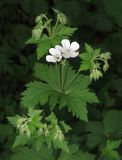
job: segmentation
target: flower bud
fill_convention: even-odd
[[[92,71],[90,75],[90,79],[98,80],[99,78],[103,76],[101,71],[96,69]]]
[[[37,15],[35,22],[36,20],[36,23],[40,22],[42,20],[42,16],[40,14],[38,17]]]
[[[67,19],[65,15],[64,14],[59,12],[57,16],[57,17],[62,24],[66,24],[67,23]]]
[[[32,35],[34,38],[35,39],[39,39],[41,36],[43,31],[43,27],[42,29],[35,29],[32,31]]]
[[[105,60],[111,59],[111,53],[109,52],[105,52],[107,53],[102,53],[100,56],[100,58],[107,59]]]
[[[106,72],[109,68],[108,62],[106,61],[103,67],[103,71]]]

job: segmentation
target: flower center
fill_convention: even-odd
[[[67,54],[71,53],[71,49],[70,48],[66,48],[68,49],[65,49],[65,53]]]
[[[59,60],[60,58],[58,54],[57,54],[54,56],[56,60]]]

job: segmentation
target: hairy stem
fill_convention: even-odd
[[[58,26],[59,20],[58,18],[53,29],[52,34],[53,36]]]
[[[63,90],[64,86],[64,64],[62,60],[61,69],[61,75],[62,87],[62,93],[64,89]]]

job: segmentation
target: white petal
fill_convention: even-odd
[[[56,60],[53,56],[49,55],[46,56],[46,61],[55,63],[56,61]]]
[[[71,51],[73,52],[78,50],[80,46],[79,45],[77,42],[72,42],[71,45]]]
[[[50,48],[49,51],[51,55],[61,55],[61,53],[58,49],[52,48]]]
[[[56,45],[55,48],[60,51],[63,52],[64,52],[64,48],[62,46],[58,45]]]
[[[70,41],[67,39],[65,39],[61,41],[62,46],[65,48],[70,48]]]
[[[79,54],[79,52],[72,52],[71,55],[72,58],[77,57]]]

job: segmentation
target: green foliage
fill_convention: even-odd
[[[116,1],[117,0],[114,0],[110,1],[112,0],[105,1],[107,0],[103,0],[103,4],[104,2],[106,12],[115,19],[116,23],[121,27],[122,27],[122,22],[121,11],[122,1],[120,0],[117,1],[117,4]]]
[[[70,111],[80,119],[87,121],[87,111],[86,106],[87,102],[89,103],[98,102],[98,100],[94,93],[90,92],[88,88],[88,86],[90,83],[90,81],[88,77],[81,75],[77,75],[73,69],[66,63],[64,67],[64,69],[63,78],[60,74],[60,65],[56,66],[52,66],[48,67],[47,65],[37,64],[36,63],[35,70],[35,76],[41,80],[41,82],[37,81],[29,83],[27,86],[27,90],[23,92],[22,105],[25,107],[34,107],[40,103],[41,105],[45,104],[49,101],[49,105],[53,108],[58,104],[60,108],[65,107],[67,106],[69,111]],[[46,74],[45,72],[46,69]]]
[[[121,114],[122,82],[122,28],[122,16],[121,12],[122,8],[122,4],[121,0],[61,0],[55,0],[51,1],[45,0],[2,0],[0,4],[0,160],[17,160],[24,159],[29,160],[34,159],[53,160],[62,158],[63,159],[79,159],[83,156],[87,159],[92,159],[107,160],[118,159],[122,160],[122,145],[119,143],[122,138],[121,123],[122,112]],[[36,136],[31,139],[31,142],[26,142],[28,136],[20,136],[19,131],[15,132],[15,130],[7,121],[7,117],[18,115],[26,115],[22,117],[28,117],[28,108],[24,109],[18,105],[21,97],[21,93],[25,90],[24,85],[35,80],[35,79],[32,75],[32,71],[36,61],[36,54],[38,50],[38,56],[46,58],[43,55],[47,54],[49,48],[54,46],[60,43],[61,34],[63,38],[68,37],[75,31],[70,29],[69,25],[73,28],[78,28],[77,32],[73,35],[72,40],[79,41],[81,53],[84,46],[84,42],[86,42],[95,48],[99,48],[103,51],[109,50],[112,54],[112,58],[110,61],[111,65],[109,71],[105,73],[104,78],[102,78],[90,85],[91,90],[97,93],[101,103],[97,104],[88,104],[88,114],[89,120],[87,123],[77,120],[64,108],[59,111],[59,101],[55,92],[51,98],[44,100],[47,101],[45,105],[35,105],[39,110],[40,106],[44,111],[42,114],[44,117],[48,115],[52,109],[56,116],[60,121],[59,126],[63,132],[69,129],[62,124],[62,120],[71,126],[72,130],[68,136],[68,141],[72,147],[69,146],[71,154],[63,152],[59,153],[59,150],[54,150],[54,148],[49,148],[41,143],[43,138]],[[37,23],[35,24],[34,20],[36,16],[48,12],[46,16],[50,17],[52,23],[54,28],[57,16],[63,24],[60,35],[58,28],[57,29],[52,37],[50,37],[45,28],[44,30],[45,36],[42,36],[36,51],[35,48],[36,43],[28,45],[23,44],[30,36],[32,28],[36,29]],[[79,58],[71,60],[72,67],[76,69],[75,70],[79,68]],[[21,145],[13,149],[14,138],[19,136]],[[65,97],[60,105],[61,106],[66,106]],[[90,69],[84,71],[85,74],[89,73]],[[41,63],[45,63],[44,59],[40,59]],[[59,10],[52,11],[52,7]],[[16,124],[13,119],[13,124],[16,128]],[[101,63],[101,68],[103,68],[104,63]],[[112,147],[116,145],[118,142],[118,147]],[[26,143],[27,143],[26,147],[22,147]],[[49,100],[51,105],[49,105]]]
[[[36,25],[32,31],[32,38],[31,38],[25,43],[30,44],[37,44],[37,58],[38,60],[44,56],[52,46],[54,46],[60,42],[63,38],[67,38],[73,34],[76,30],[76,28],[72,28],[65,26],[66,22],[64,24],[64,20],[61,19],[66,19],[66,16],[60,12],[54,9],[54,11],[56,14],[56,23],[53,27],[52,24],[52,20],[47,18],[46,14],[43,14],[37,17],[36,20]],[[45,34],[45,30],[47,31],[47,35]]]
[[[103,67],[103,71],[105,72],[107,71],[109,67],[108,60],[111,59],[111,54],[109,52],[103,53],[101,53],[100,49],[93,49],[90,45],[86,44],[85,43],[85,48],[86,52],[80,55],[80,58],[83,60],[80,67],[81,72],[83,70],[89,70],[90,72],[90,79],[92,79],[96,80],[103,76],[103,75],[101,71],[101,63],[102,61],[104,63]]]
[[[107,158],[109,160],[120,160],[120,156],[119,153],[114,149],[116,149],[120,146],[121,142],[120,140],[116,141],[108,141],[105,148],[102,149],[102,153],[103,157]]]
[[[46,143],[49,146],[47,147],[51,147],[53,143],[54,148],[62,149],[63,150],[67,152],[69,152],[68,145],[67,147],[67,143],[64,139],[64,136],[62,131],[58,125],[59,122],[53,112],[47,117],[45,118],[45,122],[43,122],[42,116],[39,115],[43,113],[42,112],[41,110],[34,110],[30,109],[28,113],[28,117],[17,116],[13,117],[9,117],[9,120],[15,127],[15,123],[20,135],[17,136],[14,144],[13,147],[22,146],[24,146],[28,144],[35,146],[35,149],[38,150]],[[64,121],[62,126],[62,121],[61,123],[62,127],[64,127],[64,131],[68,132],[70,129],[70,128]],[[40,138],[40,142],[39,140]]]
[[[122,111],[112,110],[110,110],[105,116],[103,120],[105,128],[105,134],[111,137],[113,137],[117,139],[118,139],[122,138]]]
[[[103,120],[103,122],[97,121],[92,121],[88,122],[87,127],[87,133],[88,131],[87,140],[87,146],[91,148],[96,147],[98,145],[102,146],[106,144],[107,142],[107,140],[119,140],[116,142],[120,142],[119,141],[122,137],[122,113],[121,111],[111,110],[109,111],[108,111]]]
[[[40,151],[41,152],[38,152],[32,149],[25,147],[20,148],[15,151],[14,150],[14,155],[11,156],[10,160],[22,160],[20,159],[27,160],[34,160],[32,159],[37,160],[44,160],[42,159],[48,160],[49,156],[50,158],[50,160],[54,160],[52,155],[51,150],[50,150],[44,146],[43,147]]]
[[[104,131],[103,124],[101,122],[97,121],[90,121],[89,123],[88,121],[87,128],[87,133],[88,131],[87,140],[87,146],[90,148],[92,148],[102,144],[105,143],[106,139],[105,134],[104,136]]]
[[[54,36],[49,37],[45,35],[39,40],[37,48],[37,52],[38,60],[44,56],[52,46],[54,46],[59,43],[62,38],[65,37],[66,37],[72,34],[76,29],[72,28],[72,29],[70,28],[69,30],[69,27],[65,27],[65,26],[61,28],[58,33],[55,33]]]
[[[72,153],[68,154],[64,152],[61,152],[60,156],[59,156],[58,160],[72,160],[70,159],[75,160],[82,160],[80,159],[85,160],[95,160],[95,155],[92,154],[87,152],[80,151],[79,149],[75,150],[73,148],[77,146],[73,145],[71,146],[70,146]]]

